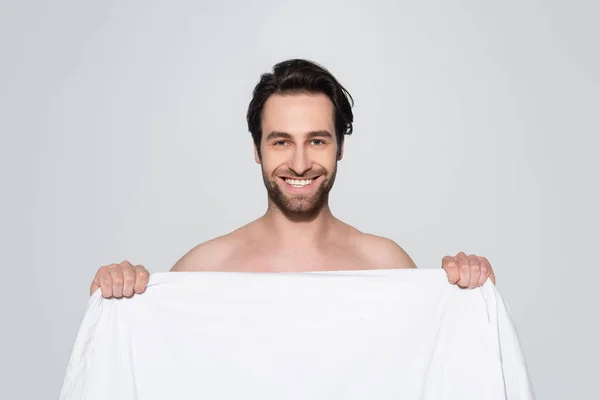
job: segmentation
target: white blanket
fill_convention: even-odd
[[[445,272],[441,270],[393,270],[290,273],[263,273],[173,272],[153,274],[146,292],[128,299],[102,299],[99,289],[91,297],[70,357],[60,399],[116,400],[123,399],[155,400],[184,399],[343,399],[382,400],[389,399],[458,400],[533,399],[529,377],[509,310],[489,280],[482,288],[464,290],[448,283]]]

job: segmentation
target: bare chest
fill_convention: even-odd
[[[297,272],[369,269],[373,268],[367,257],[350,248],[333,246],[328,249],[286,249],[246,248],[235,251],[223,261],[219,269],[225,271],[268,272]]]

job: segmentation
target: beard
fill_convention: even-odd
[[[267,175],[262,169],[263,180],[268,193],[269,199],[285,214],[291,217],[298,218],[316,216],[327,202],[329,193],[334,183],[337,171],[337,162],[331,174],[327,178],[326,169],[321,169],[316,171],[310,176],[320,176],[320,180],[319,187],[311,194],[301,194],[289,195],[283,192],[278,181],[283,181],[279,176],[283,174],[280,169],[274,171],[272,175]],[[287,176],[299,179],[304,178],[286,169]]]

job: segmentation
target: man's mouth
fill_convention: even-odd
[[[303,179],[282,178],[287,184],[293,187],[299,188],[304,187],[310,185],[313,181],[317,179],[319,177],[314,177],[316,178],[304,179]]]

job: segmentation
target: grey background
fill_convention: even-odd
[[[598,44],[598,3],[578,1],[439,1],[236,1],[223,3],[192,1],[63,1],[2,1],[0,8],[0,71],[2,315],[1,397],[27,399],[57,398],[70,350],[86,306],[90,281],[100,265],[127,260],[146,265],[151,272],[167,271],[178,258],[196,244],[229,231],[261,215],[267,203],[258,165],[253,162],[252,143],[243,118],[258,75],[285,58],[305,57],[325,65],[355,97],[355,134],[348,140],[331,201],[334,214],[362,230],[395,239],[422,268],[439,268],[442,256],[462,251],[488,256],[497,274],[499,290],[513,311],[538,399],[596,398],[600,334],[597,308],[599,199]]]

